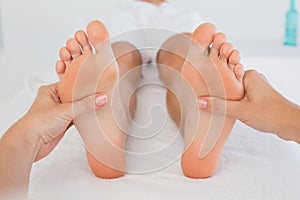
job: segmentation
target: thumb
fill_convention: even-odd
[[[80,100],[72,102],[73,103],[62,104],[63,106],[64,112],[71,118],[71,122],[76,116],[79,116],[86,113],[94,111],[102,107],[107,103],[108,99],[106,95],[104,94],[94,94],[96,95],[91,95]]]
[[[225,100],[220,98],[214,97],[200,97],[198,101],[199,109],[201,110],[210,112],[218,114],[225,115],[237,118],[240,118],[241,115],[243,110],[242,107],[243,104],[239,101]]]

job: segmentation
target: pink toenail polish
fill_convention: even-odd
[[[96,105],[98,106],[102,106],[106,104],[108,100],[106,95],[100,95],[102,96],[97,96],[95,100]]]
[[[198,102],[199,108],[202,109],[206,109],[208,105],[208,102],[206,100],[202,99],[201,98]]]

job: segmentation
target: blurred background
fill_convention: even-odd
[[[111,10],[121,5],[127,4],[134,0],[78,0],[74,1],[66,0],[0,0],[0,76],[1,83],[0,88],[1,93],[0,100],[0,104],[6,100],[11,96],[19,89],[24,86],[25,80],[28,74],[51,73],[55,75],[54,67],[55,63],[58,58],[58,51],[73,34],[76,30],[84,28],[89,21],[96,18],[101,20],[101,16],[109,14]],[[250,0],[246,1],[236,0],[169,0],[169,2],[182,9],[196,11],[207,21],[214,23],[220,31],[224,31],[228,37],[242,53],[246,67],[254,65],[259,68],[257,65],[270,65],[273,63],[262,62],[263,59],[271,58],[278,59],[277,64],[286,64],[286,58],[290,59],[292,65],[293,59],[297,59],[300,55],[299,47],[290,48],[282,46],[284,36],[285,24],[285,13],[289,10],[290,0]],[[299,9],[300,3],[297,1],[297,8]],[[264,67],[260,69],[264,72]],[[10,89],[7,89],[8,84]],[[283,90],[286,88],[279,88]]]

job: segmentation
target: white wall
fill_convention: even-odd
[[[2,92],[6,84],[17,83],[21,86],[27,73],[40,73],[46,71],[54,74],[54,66],[58,56],[58,50],[73,33],[76,29],[83,28],[92,18],[101,18],[101,14],[121,4],[129,3],[133,0],[77,0],[75,1],[67,0],[2,0],[2,5],[1,12],[3,22],[4,42],[4,52],[0,57],[0,76],[1,84],[0,89]],[[201,0],[169,0],[175,5],[184,9],[197,11],[206,19],[216,24],[219,29],[227,33],[230,38],[277,38],[277,40],[282,40],[284,31],[284,16],[289,6],[289,0],[226,0],[211,0],[207,1]]]

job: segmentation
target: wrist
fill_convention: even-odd
[[[0,140],[0,191],[14,191],[20,189],[27,189],[30,176],[30,172],[32,165],[36,158],[37,153],[41,147],[37,134],[31,134],[30,126],[26,125],[26,119],[22,118],[9,128]]]
[[[36,127],[36,121],[30,118],[25,115],[25,116],[20,119],[11,127],[7,133],[12,137],[13,137],[18,141],[24,145],[25,145],[28,150],[34,153],[33,157],[38,151],[41,146],[41,138],[37,131],[32,127]]]

